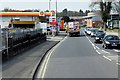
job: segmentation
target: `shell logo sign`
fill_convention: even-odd
[[[44,16],[45,14],[42,10],[40,13],[40,16]]]

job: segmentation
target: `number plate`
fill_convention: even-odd
[[[112,46],[117,46],[117,44],[113,43]]]

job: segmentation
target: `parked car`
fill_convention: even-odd
[[[95,28],[94,27],[91,31],[91,35],[89,36],[94,37],[96,36],[96,32],[99,30]]]
[[[92,33],[92,38],[95,34],[93,33],[95,33],[97,29],[95,28],[88,28],[87,33],[87,34],[91,36]]]
[[[97,30],[96,33],[96,34],[100,34],[105,33],[105,32],[101,30]]]
[[[87,30],[91,27],[85,27],[84,30],[86,34],[87,32]]]
[[[114,35],[108,35],[104,37],[102,47],[103,45],[103,48],[107,49],[105,48],[116,47],[120,47],[120,40],[118,36]]]
[[[94,38],[94,42],[97,43],[102,42],[103,39],[105,35],[105,33],[98,33],[100,34],[96,34],[96,36]]]
[[[89,35],[91,34],[91,30],[93,30],[91,28],[87,28],[86,34]]]

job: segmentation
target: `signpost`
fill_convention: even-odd
[[[69,22],[68,24],[69,28],[74,28],[74,22]]]
[[[0,50],[1,50],[2,46],[2,39],[1,28],[1,24],[0,27]],[[1,52],[1,51],[0,51],[0,52]]]

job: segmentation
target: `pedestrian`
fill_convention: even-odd
[[[55,27],[56,26],[52,26],[52,36],[54,37],[56,32]]]
[[[68,32],[68,26],[67,24],[65,28],[66,32],[67,34]]]

